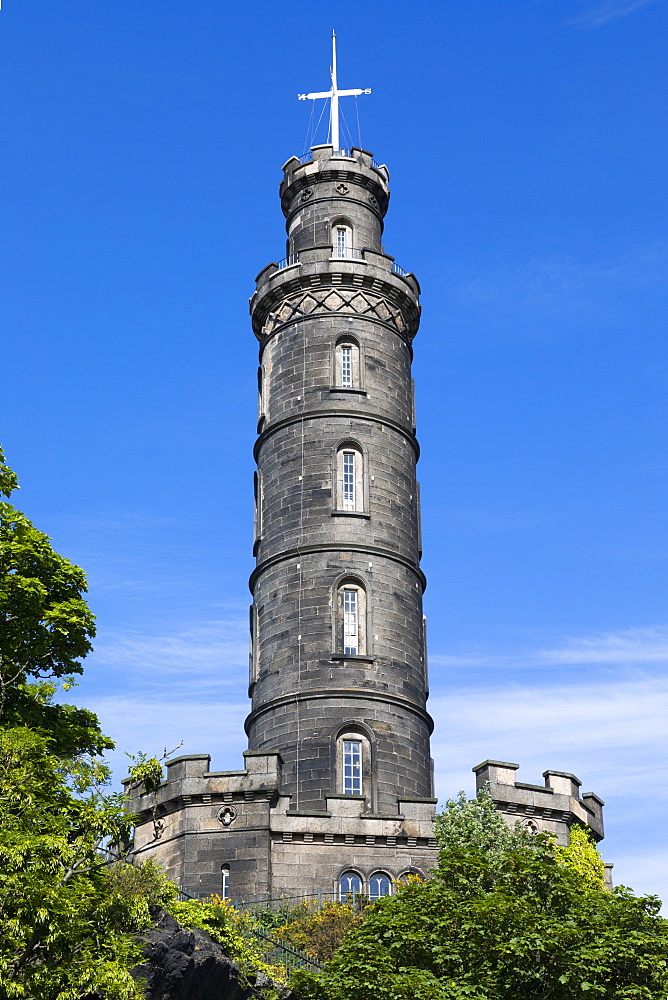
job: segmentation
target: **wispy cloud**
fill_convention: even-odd
[[[164,748],[171,749],[183,741],[183,745],[175,755],[194,753],[209,753],[212,758],[211,768],[218,770],[243,768],[242,753],[247,747],[243,724],[250,704],[237,693],[231,699],[204,697],[197,691],[187,697],[170,689],[160,697],[147,697],[134,693],[85,698],[85,706],[98,714],[103,730],[117,743],[117,749],[109,756],[117,782],[126,775],[129,762],[126,753],[135,753],[139,750],[160,755]]]
[[[657,1],[655,0],[606,0],[606,2],[598,4],[593,7],[589,7],[573,18],[565,22],[566,25],[587,28],[596,28],[601,27],[611,22],[622,19]]]
[[[668,626],[660,626],[649,628],[634,628],[619,632],[607,633],[569,640],[562,648],[541,650],[536,654],[539,661],[548,664],[587,664],[594,663],[627,664],[657,662],[668,663]]]
[[[512,683],[458,688],[430,700],[429,707],[436,724],[432,745],[436,768],[436,791],[444,799],[462,788],[472,794],[475,783],[470,769],[485,758],[507,760],[519,764],[518,780],[542,784],[542,772],[548,768],[577,774],[584,783],[583,791],[594,791],[606,801],[606,838],[603,848],[604,857],[615,862],[615,880],[642,892],[657,893],[668,900],[668,879],[658,864],[666,850],[663,835],[668,817],[668,789],[658,777],[665,772],[665,736],[668,713],[668,679],[658,680],[624,681],[578,684],[557,683],[539,687]]]
[[[200,623],[187,629],[148,635],[138,630],[122,630],[105,634],[97,643],[91,662],[113,668],[125,675],[131,672],[134,685],[153,681],[161,685],[168,683],[172,689],[177,688],[197,689],[202,697],[213,688],[230,690],[242,688],[248,661],[248,628],[246,615],[238,614]]]
[[[432,665],[449,667],[468,666],[515,668],[532,668],[545,666],[614,665],[668,664],[668,625],[648,626],[578,637],[568,637],[553,647],[516,650],[511,652],[482,650],[465,655],[440,653],[429,654]]]
[[[623,291],[662,285],[668,277],[668,243],[656,242],[646,246],[633,248],[626,253],[598,261],[588,261],[565,255],[530,259],[513,264],[480,269],[474,276],[454,266],[446,267],[444,277],[448,295],[465,304],[485,310],[493,309],[495,316],[515,320],[522,316],[539,329],[540,322],[552,319],[585,318],[590,322],[614,320],[619,308],[619,295]]]

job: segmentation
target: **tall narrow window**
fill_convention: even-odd
[[[365,466],[364,454],[355,442],[344,442],[338,447],[336,455],[336,483],[335,510],[347,512],[364,511],[366,506],[364,470]]]
[[[344,389],[361,388],[360,377],[360,346],[353,337],[346,337],[337,342],[335,347],[333,387]]]
[[[335,256],[339,258],[345,258],[350,256],[350,230],[344,226],[337,226],[335,230]]]
[[[376,873],[369,879],[369,898],[373,901],[385,896],[391,895],[391,880],[389,876],[382,872]]]
[[[352,360],[352,345],[341,345],[340,350],[341,384],[342,387],[349,388],[353,387]]]
[[[358,655],[358,642],[359,634],[358,623],[359,621],[358,616],[359,612],[358,605],[358,590],[345,588],[343,592],[344,655]]]
[[[335,643],[334,653],[337,658],[367,655],[367,596],[364,584],[356,579],[342,580],[337,586],[334,609]]]
[[[344,771],[343,790],[346,795],[362,795],[362,741],[345,740],[343,748],[343,767]]]
[[[343,510],[352,511],[356,510],[355,495],[355,451],[344,451],[343,456],[343,488],[342,490]]]
[[[224,864],[221,868],[221,898],[227,901],[230,897],[230,867]]]

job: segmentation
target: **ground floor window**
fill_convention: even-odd
[[[359,875],[353,872],[346,872],[339,878],[339,895],[342,902],[350,895],[356,895],[362,893],[362,881]]]
[[[391,879],[386,873],[376,873],[369,879],[369,899],[376,900],[380,898],[391,894]]]

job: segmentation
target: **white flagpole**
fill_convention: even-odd
[[[334,30],[332,32],[332,55],[331,78],[331,108],[332,146],[336,152],[339,148],[339,99],[337,83],[336,44],[336,36]]]

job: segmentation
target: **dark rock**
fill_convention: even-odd
[[[294,995],[287,989],[271,982],[268,978],[260,974],[249,980],[241,974],[239,966],[225,955],[221,946],[207,933],[201,930],[183,927],[169,914],[161,910],[156,915],[156,924],[137,936],[143,945],[144,962],[133,971],[134,978],[145,980],[147,1000],[248,1000],[262,996],[262,989],[272,986],[282,1000],[291,1000]]]

